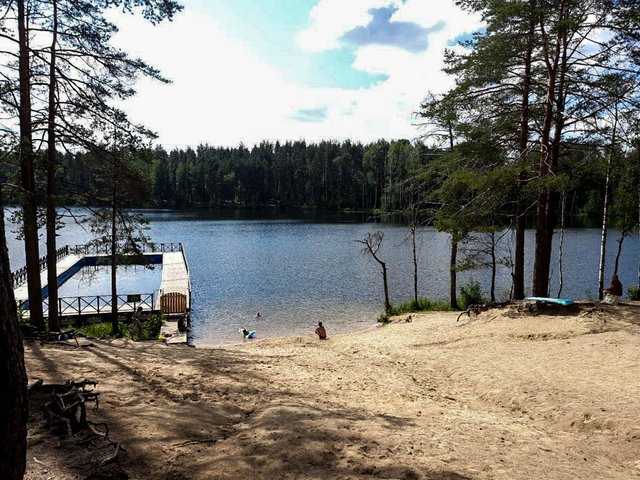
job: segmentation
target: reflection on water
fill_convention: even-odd
[[[388,265],[391,302],[396,303],[412,298],[413,269],[407,228],[397,224],[375,224],[367,221],[366,214],[341,214],[327,218],[316,212],[274,213],[262,218],[255,212],[181,211],[144,211],[151,222],[149,234],[155,242],[181,242],[185,245],[192,281],[192,318],[196,343],[216,344],[243,341],[238,329],[243,326],[257,330],[257,338],[287,335],[312,335],[318,320],[326,324],[329,335],[374,324],[383,307],[383,285],[379,267],[372,259],[361,254],[361,245],[355,241],[380,228],[385,234],[381,255]],[[585,298],[596,294],[600,233],[595,229],[572,229],[565,233],[563,271],[564,282],[563,297]],[[449,236],[429,228],[419,232],[419,293],[423,297],[447,299],[449,285]],[[637,281],[637,263],[640,258],[640,243],[636,235],[625,240],[620,266],[620,276],[625,287]],[[72,223],[60,231],[59,243],[85,243],[91,235]],[[490,272],[485,269],[460,273],[459,284],[474,278],[488,291]],[[511,281],[510,270],[499,266],[496,289],[498,296],[508,294]],[[533,258],[534,231],[527,231],[526,285],[530,287]],[[23,265],[22,246],[13,238],[8,241],[13,270]],[[553,257],[551,294],[557,293],[558,263]],[[616,244],[609,241],[607,281],[610,277]],[[133,290],[137,294],[140,277],[134,273],[131,278]],[[511,236],[506,234],[500,255],[508,255],[506,244]],[[262,318],[254,318],[257,311],[261,312]],[[617,232],[611,231],[611,238],[617,238]]]
[[[59,297],[87,296],[108,295],[111,291],[111,265],[102,266],[85,266],[62,285],[59,289]],[[161,266],[154,266],[127,265],[117,267],[117,289],[119,295],[155,292],[159,288],[161,280]]]

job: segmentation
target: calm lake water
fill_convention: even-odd
[[[111,290],[111,266],[85,266],[59,288],[59,297],[108,295]],[[146,267],[139,265],[127,265],[117,267],[117,282],[118,294],[124,296],[128,294],[147,293],[156,293],[161,282],[162,269],[160,265]]]
[[[185,246],[192,282],[192,322],[196,344],[234,343],[243,340],[237,330],[244,326],[258,331],[257,338],[312,334],[318,321],[325,322],[329,334],[354,330],[373,325],[383,309],[383,289],[380,268],[372,258],[362,255],[362,245],[356,242],[370,232],[382,230],[385,236],[380,256],[387,262],[391,302],[396,303],[412,298],[413,280],[410,244],[407,240],[408,229],[403,226],[368,222],[364,215],[279,214],[259,217],[249,212],[173,211],[148,210],[143,212],[150,221],[149,235],[156,242],[182,242]],[[572,229],[565,232],[564,249],[564,285],[562,297],[586,298],[596,296],[600,233],[597,229]],[[424,297],[444,299],[448,297],[449,236],[426,228],[419,235],[419,294]],[[625,239],[620,266],[620,277],[625,287],[636,282],[640,250],[638,236]],[[128,293],[146,292],[159,278],[159,269],[150,272],[140,269],[124,272],[121,287]],[[60,232],[59,245],[83,243],[91,239],[91,234],[69,220]],[[9,225],[8,240],[12,271],[24,265],[24,249],[12,232],[16,228]],[[471,279],[479,281],[488,293],[490,271],[481,269],[460,273],[459,284]],[[498,298],[507,295],[510,287],[510,270],[500,266],[496,290]],[[534,231],[527,231],[526,283],[530,286],[533,255]],[[606,279],[610,280],[618,232],[610,231]],[[95,280],[90,294],[109,294],[108,284]],[[558,264],[554,258],[551,294],[556,295],[558,288]],[[77,284],[62,288],[66,295],[77,295]],[[507,234],[502,254],[506,255]],[[254,316],[259,310],[263,316],[259,319]]]

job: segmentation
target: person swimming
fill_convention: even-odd
[[[260,312],[259,311],[255,314],[255,318],[261,318],[261,316],[262,316]]]

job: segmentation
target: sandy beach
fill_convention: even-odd
[[[328,323],[329,340],[320,341],[312,336],[251,341],[207,349],[142,342],[81,340],[82,347],[31,342],[24,345],[30,383],[40,379],[51,383],[88,378],[99,382],[100,402],[98,410],[89,410],[89,420],[108,424],[110,439],[124,447],[110,464],[110,476],[89,476],[108,452],[78,445],[73,437],[64,439],[42,432],[39,411],[31,411],[27,479],[124,478],[170,480],[205,479],[413,479],[454,480],[487,479],[640,479],[640,305],[639,301],[611,308],[584,304],[573,314],[531,314],[515,307],[492,310],[457,322],[458,313],[436,313],[397,317],[392,324],[356,333],[333,335]]]

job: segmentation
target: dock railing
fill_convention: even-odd
[[[17,270],[11,274],[12,284],[12,288],[15,289],[27,281],[27,267],[25,266]],[[70,251],[69,245],[66,245],[56,250],[56,262],[69,255]],[[47,267],[47,256],[39,257],[39,270],[40,272],[44,271]]]
[[[91,244],[78,245],[70,247],[70,251],[75,254],[82,255],[111,255],[111,247],[107,244]],[[142,245],[140,249],[141,253],[154,253],[177,252],[182,251],[182,243],[152,243],[147,245]]]
[[[60,315],[69,316],[112,313],[112,295],[99,295],[94,296],[62,297],[58,299],[58,310]],[[153,311],[154,309],[154,292],[150,293],[117,295],[117,305],[119,313],[126,313],[135,312],[138,307]],[[48,310],[48,299],[44,299],[43,303],[44,311]]]

